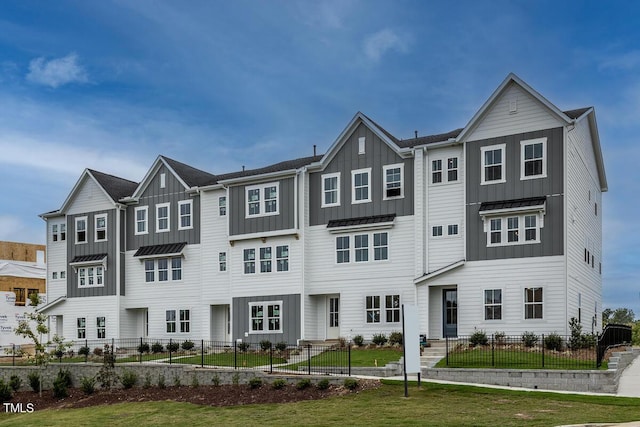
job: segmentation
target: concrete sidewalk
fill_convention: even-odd
[[[640,356],[637,356],[630,365],[626,367],[620,376],[616,396],[634,397],[640,397]]]

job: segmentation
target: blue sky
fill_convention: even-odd
[[[0,2],[0,240],[44,243],[46,226],[37,214],[59,208],[85,167],[139,181],[159,153],[216,174],[312,154],[314,143],[323,153],[357,111],[362,111],[400,138],[444,132],[464,126],[510,71],[514,72],[562,110],[595,105],[610,191],[604,195],[604,307],[630,307],[640,316],[640,232],[635,212],[639,212],[640,150],[637,140],[640,129],[640,2],[504,1],[226,1],[19,1]]]

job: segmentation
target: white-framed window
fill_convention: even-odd
[[[149,283],[157,281],[159,282],[178,281],[182,280],[182,257],[173,257],[171,258],[148,259],[144,261],[145,277],[145,282]]]
[[[63,223],[61,224],[60,225],[60,241],[65,241],[66,239],[66,225],[67,224]]]
[[[276,253],[277,271],[280,272],[289,271],[289,249],[288,245],[276,246]]]
[[[156,232],[166,232],[170,231],[170,203],[162,203],[156,205]]]
[[[227,257],[226,252],[219,252],[219,261],[218,259],[219,267],[219,271],[222,272],[226,272],[227,270]]]
[[[381,232],[379,233],[374,233],[373,236],[374,260],[378,261],[379,260],[388,260],[388,232]]]
[[[440,225],[436,226],[433,226],[432,229],[432,236],[435,237],[439,237],[443,235],[443,227]]]
[[[547,177],[547,158],[546,153],[547,137],[528,140],[521,141],[521,180],[540,178]]]
[[[458,235],[459,233],[459,228],[458,224],[449,224],[447,227],[448,234],[449,236]]]
[[[380,311],[381,313],[380,296],[366,296],[366,323],[380,323],[381,320]]]
[[[321,176],[322,184],[322,196],[321,207],[331,207],[340,205],[340,172],[337,173],[325,174]]]
[[[62,270],[64,271],[60,271],[60,279],[66,279],[66,271]]]
[[[383,166],[383,177],[384,181],[383,186],[383,200],[402,198],[404,197],[404,164],[395,164],[391,165],[387,165]]]
[[[58,229],[58,224],[52,224],[51,229],[52,242],[57,242],[59,238]]]
[[[145,263],[145,282],[149,283],[150,282],[154,282],[155,280],[155,261],[153,260],[145,260],[144,265]]]
[[[251,274],[255,273],[255,249],[251,248],[251,249],[243,249],[244,270],[244,274]]]
[[[490,236],[489,245],[499,245],[502,241],[502,218],[495,218],[490,220]]]
[[[166,186],[166,173],[161,173],[160,176],[160,188],[165,188]]]
[[[166,332],[169,333],[176,333],[176,310],[166,310]]]
[[[193,200],[178,201],[178,212],[179,216],[178,223],[178,230],[193,229],[192,217],[193,205]]]
[[[502,183],[506,182],[506,144],[500,144],[496,145],[481,147],[481,184],[483,185],[487,184]]]
[[[437,184],[442,182],[442,162],[441,158],[436,160],[432,160],[432,184]]]
[[[249,315],[250,333],[282,333],[282,301],[263,301],[259,302],[249,302]]]
[[[352,204],[371,202],[371,193],[370,189],[371,179],[371,168],[362,169],[356,170],[351,171],[352,177]]]
[[[180,330],[181,333],[189,333],[190,331],[190,310],[186,309],[184,310],[179,310]]]
[[[349,236],[337,236],[336,239],[336,263],[350,263],[350,247]]]
[[[519,219],[516,215],[515,217],[507,217],[507,242],[510,243],[519,242]]]
[[[99,214],[94,217],[95,225],[95,242],[103,241],[107,241],[107,213],[103,214]]]
[[[148,234],[148,206],[143,206],[134,208],[135,220],[136,224],[135,225],[135,235],[139,235]]]
[[[522,214],[512,214],[502,217],[497,217],[485,218],[485,231],[487,231],[487,246],[502,246],[540,243],[540,230],[543,225],[542,213],[524,213]]]
[[[95,287],[100,287],[104,286],[104,270],[102,266],[92,266],[88,267],[82,267],[78,268],[78,288]]]
[[[106,318],[102,316],[100,316],[96,318],[96,323],[97,335],[96,335],[98,339],[102,339],[106,338]]]
[[[259,249],[260,255],[260,273],[268,273],[272,271],[272,247],[263,247]]]
[[[386,295],[385,300],[386,322],[389,323],[396,323],[400,322],[400,295]]]
[[[458,181],[458,160],[457,156],[452,158],[448,158],[447,161],[447,178],[448,182]]]
[[[219,216],[226,216],[226,211],[227,213],[226,206],[226,196],[220,196],[218,200],[219,212]]]
[[[87,216],[83,217],[79,217],[75,218],[75,233],[76,237],[75,242],[77,244],[83,243],[87,243]]]
[[[524,319],[543,319],[543,287],[533,287],[531,288],[524,288]]]
[[[356,234],[352,236],[346,235],[336,237],[336,263],[340,264],[353,262],[362,263],[377,261],[384,261],[389,259],[389,237],[387,232],[376,232],[374,233],[364,233]],[[373,247],[373,259],[370,255],[370,248]],[[353,249],[350,244],[351,238],[353,238]]]
[[[168,259],[166,258],[161,258],[157,260],[158,281],[162,282],[164,281],[168,281],[169,276],[168,273]]]
[[[171,259],[172,279],[173,281],[177,281],[182,280],[182,258],[178,257],[174,257]]]
[[[78,318],[77,319],[77,338],[80,339],[86,339],[86,318],[84,317],[80,317]]]
[[[369,260],[368,251],[369,251],[368,234],[363,234],[361,235],[355,235],[354,238],[355,262],[366,262]]]
[[[246,198],[247,202],[246,211],[246,217],[263,216],[275,215],[279,214],[279,182],[271,183],[249,186],[246,187]]]
[[[484,316],[485,320],[502,320],[502,289],[489,289],[484,291]]]
[[[55,280],[58,278],[58,272],[52,272],[52,279]]]
[[[538,223],[536,215],[524,215],[525,225],[525,241],[538,241],[538,232],[537,223]]]

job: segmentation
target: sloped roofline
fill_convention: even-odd
[[[126,199],[131,199],[135,200],[139,199],[139,198],[149,185],[154,176],[157,172],[162,164],[174,175],[174,176],[183,187],[187,190],[192,189],[182,178],[170,165],[165,159],[164,155],[159,155],[149,169],[132,195]]]
[[[600,140],[595,113],[595,108],[592,107],[575,121],[577,122],[586,119],[588,119],[593,149],[596,162],[601,192],[608,192],[608,184],[604,164],[604,160],[602,152]]]

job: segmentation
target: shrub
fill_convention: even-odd
[[[507,338],[505,332],[501,331],[496,331],[494,334],[495,343],[499,345],[503,345],[506,344],[507,340]]]
[[[540,339],[539,338],[535,333],[526,331],[521,335],[521,340],[525,347],[534,347],[538,341]]]
[[[160,374],[158,377],[158,381],[157,384],[160,389],[162,389],[166,388],[165,378],[164,375]]]
[[[118,376],[115,371],[115,356],[109,345],[104,345],[103,363],[101,367],[96,376],[96,380],[100,383],[101,387],[105,389],[109,389],[116,384],[118,380]]]
[[[170,342],[166,347],[168,352],[176,352],[179,350],[180,346],[177,342]]]
[[[164,349],[163,345],[158,342],[155,342],[151,347],[151,352],[155,354],[160,353],[164,350]]]
[[[150,374],[148,372],[145,376],[145,379],[143,384],[143,388],[146,389],[152,387],[152,379]]]
[[[402,332],[399,332],[395,331],[397,332],[392,332],[389,337],[389,343],[392,345],[402,345],[403,343],[403,336]]]
[[[385,334],[381,333],[379,334],[374,334],[372,340],[373,343],[379,346],[383,346],[387,342],[387,338]]]
[[[235,373],[232,377],[232,384],[234,385],[238,385],[240,377],[238,373]]]
[[[283,341],[276,343],[275,348],[279,351],[285,351],[287,348],[287,343]]]
[[[338,342],[338,347],[341,348],[345,348],[347,344],[347,342],[346,338],[343,337],[339,337]]]
[[[301,380],[296,384],[296,388],[299,390],[303,390],[309,388],[312,384],[311,385],[311,380],[307,378]]]
[[[123,386],[124,389],[129,389],[135,386],[138,380],[138,376],[135,372],[131,371],[124,371],[122,374],[121,378],[121,382]]]
[[[356,346],[361,347],[364,345],[364,339],[362,335],[357,335],[353,337],[353,342]]]
[[[53,382],[53,393],[54,397],[58,399],[62,399],[68,397],[68,390],[69,386],[68,384],[68,380],[62,372],[60,370],[56,378]]]
[[[93,354],[97,356],[102,356],[103,354],[103,349],[99,347],[95,347],[93,351]]]
[[[278,390],[283,388],[287,385],[287,381],[283,379],[277,379],[273,381],[272,386],[274,389]]]
[[[186,351],[192,350],[195,346],[195,345],[192,341],[188,340],[185,340],[181,345],[182,349]]]
[[[470,345],[474,347],[477,346],[483,346],[488,344],[488,338],[485,331],[483,330],[477,330],[477,328],[471,336],[470,335],[469,341]]]
[[[5,383],[1,378],[0,380],[0,403],[4,403],[10,401],[12,398],[13,394],[12,389],[9,384]]]
[[[261,341],[260,342],[260,346],[262,351],[267,351],[271,349],[272,345],[271,341],[267,340],[263,340]]]
[[[86,346],[83,346],[78,350],[78,354],[85,357],[89,355],[90,353],[90,348]]]
[[[149,353],[150,351],[150,347],[148,343],[143,343],[138,346],[138,352],[141,353]]]
[[[9,386],[13,389],[11,390],[17,391],[21,388],[22,384],[22,382],[21,378],[14,374],[14,375],[11,376],[9,382]]]
[[[220,386],[220,379],[218,375],[217,374],[213,376],[212,380],[212,384],[217,387],[218,386]]]
[[[544,346],[546,350],[561,351],[562,349],[563,341],[561,337],[557,334],[555,333],[551,333],[553,334],[550,334],[544,338]]]
[[[237,344],[238,350],[242,351],[240,352],[246,352],[249,348],[251,343],[241,342]]]
[[[36,372],[33,372],[29,373],[28,378],[29,384],[32,389],[34,392],[38,392],[40,389],[40,375]]]
[[[256,377],[254,377],[250,379],[248,383],[251,389],[256,389],[261,387],[263,383],[261,378]]]
[[[350,390],[354,390],[356,389],[358,385],[358,381],[356,379],[352,378],[346,378],[344,381],[344,387]]]
[[[173,384],[175,387],[179,387],[181,386],[181,382],[179,377],[178,375],[174,375],[173,380]]]
[[[330,385],[329,380],[325,378],[325,379],[320,380],[317,384],[317,388],[320,390],[324,390],[328,389]]]
[[[95,391],[95,386],[96,382],[95,378],[91,377],[82,377],[80,382],[82,391],[87,395],[93,394]]]
[[[57,377],[62,379],[68,388],[72,387],[72,381],[71,374],[69,370],[70,369],[60,369],[57,375]]]

